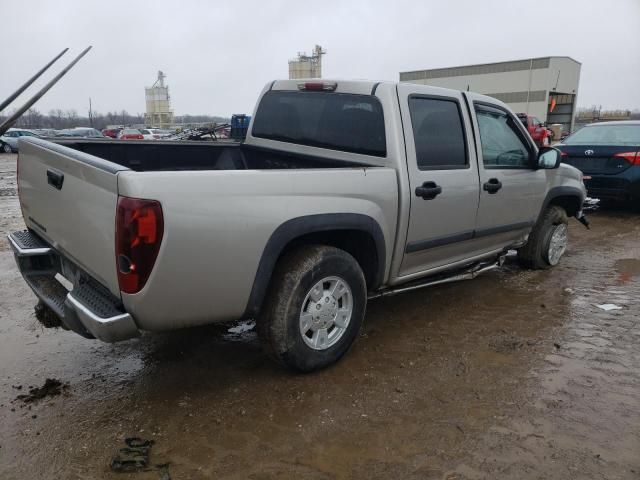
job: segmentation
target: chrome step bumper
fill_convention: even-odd
[[[56,275],[62,273],[62,263],[70,263],[61,257],[58,252],[31,231],[12,232],[8,237],[21,273],[27,283],[39,299],[57,315],[64,326],[87,338],[96,338],[106,342],[115,342],[135,337],[140,334],[133,318],[123,309],[119,299],[113,296],[108,290],[83,272],[76,276],[77,280],[70,292],[57,280]]]

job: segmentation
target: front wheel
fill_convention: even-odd
[[[551,206],[546,209],[530,234],[526,245],[518,250],[518,259],[521,264],[527,268],[540,269],[544,269],[557,265],[567,249],[568,243],[568,220],[566,212],[562,207],[556,206]]]
[[[280,260],[273,275],[265,305],[258,319],[258,331],[267,353],[282,364],[296,371],[309,372],[329,366],[341,358],[348,350],[358,335],[366,310],[366,285],[364,275],[357,261],[345,251],[329,246],[305,246],[288,253]]]
[[[2,151],[5,153],[12,153],[12,148],[9,144],[5,143],[3,143],[2,146]]]

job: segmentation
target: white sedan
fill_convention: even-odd
[[[39,135],[31,130],[11,128],[4,135],[0,136],[0,151],[7,153],[18,152],[18,141],[19,137],[24,136],[34,136],[38,137]]]
[[[166,135],[162,130],[158,129],[146,129],[142,128],[144,129],[138,129],[143,136],[144,140],[150,140],[159,139]]]

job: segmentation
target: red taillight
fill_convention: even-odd
[[[161,243],[164,229],[162,207],[158,201],[119,196],[116,215],[116,260],[120,290],[125,293],[137,293],[143,288],[153,268]]]
[[[640,165],[640,151],[636,151],[638,152],[625,152],[614,154],[614,157],[620,157],[625,159],[632,165]]]
[[[321,91],[335,91],[337,87],[337,82],[304,82],[298,84],[298,90]]]
[[[568,156],[568,154],[566,152],[562,151],[561,152],[561,157],[563,158]]]

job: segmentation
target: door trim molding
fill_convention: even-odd
[[[411,242],[406,245],[405,253],[411,253],[437,247],[472,239],[474,235],[474,230],[469,230],[450,235]]]
[[[406,246],[405,253],[414,253],[420,251],[470,240],[476,238],[480,238],[518,230],[522,230],[533,226],[534,221],[527,221],[479,229],[459,232],[451,235],[409,242]]]
[[[525,222],[521,222],[480,229],[474,231],[474,238],[477,238],[494,235],[511,231],[519,230],[527,228],[533,226],[534,222],[530,221]]]

